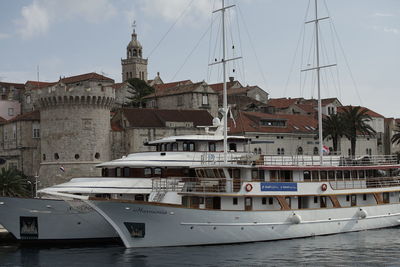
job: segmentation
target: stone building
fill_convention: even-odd
[[[162,109],[171,109],[186,110],[190,109],[201,110],[206,110],[214,117],[218,116],[218,95],[208,84],[204,82],[193,83],[189,82],[184,84],[180,83],[176,86],[164,88],[156,87],[155,93],[145,97],[146,103],[146,107]]]
[[[39,172],[42,182],[42,186],[57,184],[78,176],[93,176],[101,174],[94,166],[101,162],[110,160],[110,111],[115,100],[114,80],[95,73],[90,73],[61,79],[54,85],[37,90],[40,113],[41,141],[41,163]]]
[[[0,82],[0,117],[4,118],[4,119],[8,120],[20,114],[21,112],[21,105],[20,103],[21,95],[24,89],[24,84],[14,83]]]
[[[148,60],[143,58],[143,49],[141,43],[137,39],[137,35],[134,29],[131,36],[131,40],[127,46],[126,51],[127,51],[126,55],[126,59],[121,59],[122,71],[122,82],[126,81],[131,78],[138,78],[147,82],[147,68]]]
[[[168,136],[174,136],[190,134],[201,134],[205,130],[197,126],[211,126],[213,117],[206,110],[174,110],[152,109],[130,108],[125,108],[117,111],[113,117],[111,122],[112,132],[112,158],[119,158],[124,155],[135,152],[150,151],[155,149],[145,145],[148,142]]]
[[[16,168],[22,171],[26,176],[34,176],[38,174],[40,163],[40,115],[38,110],[31,112],[19,115],[10,120],[0,122],[0,157],[6,161],[1,167],[12,168]]]

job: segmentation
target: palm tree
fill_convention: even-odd
[[[145,101],[144,97],[155,92],[155,89],[147,84],[146,82],[140,79],[136,78],[132,78],[127,81],[129,89],[128,92],[132,95],[128,97],[129,101],[130,102],[126,104],[126,106],[142,108],[145,106]]]
[[[29,196],[29,191],[27,188],[27,181],[26,177],[17,170],[12,168],[7,169],[5,168],[1,168],[0,171],[0,192],[2,196],[21,197]]]
[[[359,106],[354,107],[352,106],[348,106],[343,108],[342,119],[343,117],[344,131],[344,135],[350,140],[351,146],[351,155],[355,157],[356,145],[356,140],[358,134],[370,136],[375,136],[376,131],[367,123],[373,119],[367,114],[368,110]]]
[[[394,145],[395,143],[398,144],[400,143],[400,124],[397,124],[396,127],[397,128],[393,130],[396,132],[393,136],[392,135],[391,141]]]
[[[342,116],[339,114],[330,114],[332,115],[323,118],[323,138],[332,137],[333,149],[336,153],[338,150],[338,144],[339,140],[344,134],[344,127],[342,121]]]

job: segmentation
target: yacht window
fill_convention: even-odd
[[[384,192],[383,195],[383,203],[390,203],[389,194],[389,192]]]
[[[365,174],[364,170],[359,170],[358,173],[358,177],[361,178],[365,178]]]
[[[344,179],[349,180],[350,178],[350,171],[344,171]]]
[[[165,151],[170,151],[170,144],[168,143],[166,144],[165,145]]]
[[[215,152],[216,150],[216,144],[212,142],[210,142],[209,145],[209,151],[211,152]]]
[[[144,200],[144,195],[140,194],[138,194],[134,196],[135,201],[144,201],[145,199]]]
[[[319,181],[319,175],[318,171],[312,171],[312,180],[315,181]]]
[[[268,201],[269,203],[269,205],[273,205],[274,200],[273,197],[269,197]]]
[[[252,170],[251,175],[252,173],[252,180],[259,180],[259,175],[258,170]]]
[[[108,177],[108,169],[107,168],[103,168],[102,171],[102,177]]]
[[[353,179],[357,179],[357,170],[353,170],[351,173],[351,175]]]
[[[316,196],[314,196],[314,203],[318,203],[318,197]]]
[[[320,171],[320,177],[321,181],[327,181],[327,172],[325,171]]]
[[[350,200],[350,195],[346,195],[346,201],[349,202]]]
[[[130,168],[128,167],[124,167],[123,172],[123,176],[125,177],[129,177],[130,175]]]
[[[266,205],[267,203],[267,199],[268,198],[264,197],[262,199],[262,205]]]
[[[161,151],[160,145],[158,143],[156,146],[156,151]]]
[[[121,177],[121,168],[116,168],[116,175],[117,177]]]
[[[236,152],[237,151],[237,147],[235,143],[230,143],[229,146],[229,150],[232,151]]]
[[[343,179],[343,172],[341,171],[336,171],[336,178],[339,179]]]
[[[195,151],[195,146],[194,142],[190,142],[189,145],[189,151]]]
[[[161,168],[155,168],[154,171],[154,175],[157,176],[161,176],[162,170]]]
[[[303,174],[304,181],[310,181],[311,179],[311,175],[310,171],[304,171]]]
[[[285,197],[286,202],[287,201],[289,208],[291,208],[291,198],[289,197]]]
[[[219,169],[215,169],[213,170],[214,172],[214,177],[219,178],[224,178],[220,176],[220,174]]]
[[[233,199],[233,205],[238,205],[238,199],[239,198],[235,197]]]
[[[152,173],[151,168],[145,168],[144,171],[144,176],[146,177],[150,177]]]
[[[176,143],[172,143],[172,151],[178,151],[178,143],[174,142]]]
[[[222,178],[225,178],[225,174],[223,170],[224,169],[218,169],[220,174],[218,175]]]
[[[363,194],[363,201],[366,201],[367,199],[367,194]]]
[[[328,171],[328,179],[331,180],[335,180],[335,172],[333,171]]]
[[[183,151],[188,151],[188,143],[184,142],[183,145]]]

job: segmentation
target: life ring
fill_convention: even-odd
[[[321,186],[321,190],[324,191],[328,190],[327,189],[327,184],[322,184]]]
[[[253,187],[252,184],[246,184],[245,189],[247,192],[248,192],[252,191]]]

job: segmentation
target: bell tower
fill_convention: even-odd
[[[122,80],[123,82],[131,78],[138,78],[147,82],[147,68],[148,60],[142,58],[142,46],[137,39],[137,35],[135,30],[136,26],[135,20],[132,25],[133,31],[131,35],[131,40],[127,46],[127,50],[126,59],[121,59],[122,71]]]

